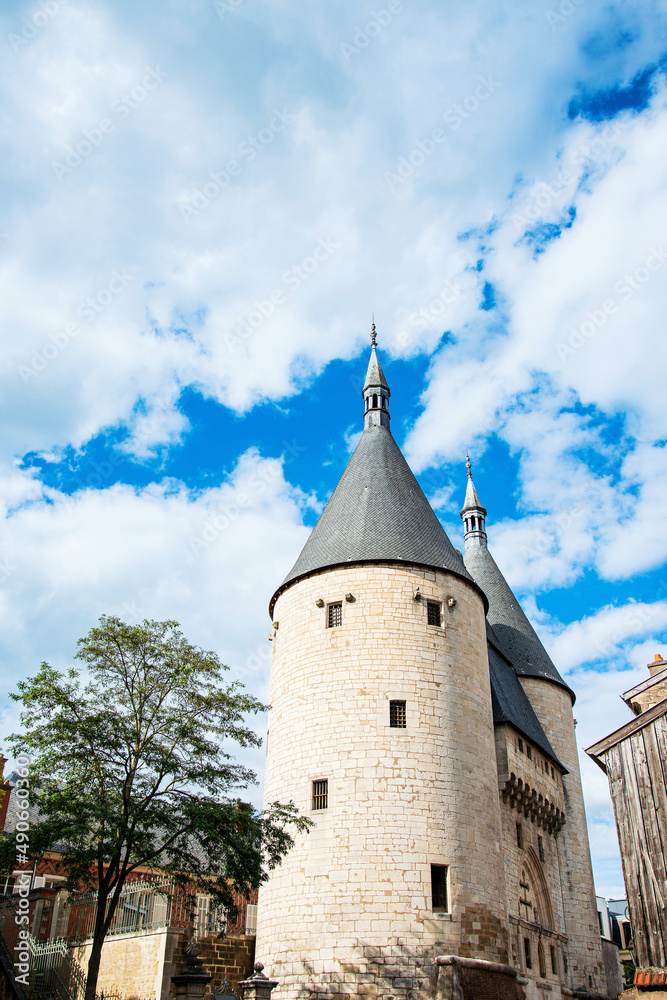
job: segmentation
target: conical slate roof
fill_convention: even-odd
[[[512,664],[518,675],[547,679],[563,686],[572,694],[571,689],[565,684],[488,549],[485,545],[466,547],[464,558],[466,568],[487,597],[489,604],[487,619],[492,628],[501,651]]]
[[[418,564],[449,571],[474,583],[464,566],[462,557],[452,545],[386,425],[367,426],[336,488],[295,564],[272,599],[271,608],[281,590],[301,577],[326,568],[354,562],[395,561]]]

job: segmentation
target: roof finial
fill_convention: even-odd
[[[466,460],[467,474],[471,479],[472,477],[471,464],[469,454],[467,449]]]
[[[372,315],[371,339],[371,343],[374,348],[376,346],[377,334],[376,328],[374,320],[374,312]]]

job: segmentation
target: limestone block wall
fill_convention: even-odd
[[[574,990],[585,988],[605,994],[606,986],[594,886],[571,700],[567,691],[559,685],[545,680],[521,676],[520,681],[556,754],[569,772],[563,779],[566,809],[566,823],[557,837],[565,928],[568,940],[566,950],[569,984]]]
[[[501,803],[504,859],[511,933],[511,964],[530,981],[524,986],[528,1000],[542,1000],[542,993],[538,992],[547,983],[551,1000],[559,1000],[561,985],[567,985],[563,960],[567,949],[557,836],[517,809],[508,800]],[[544,754],[511,727],[506,725],[496,728],[496,744],[499,766],[499,785],[502,790],[506,776],[513,773],[563,810],[565,805],[561,772],[553,767]],[[540,888],[533,877],[538,871],[544,879],[544,893],[548,900],[548,907],[540,897]],[[532,968],[527,968],[524,941],[526,937],[530,940]],[[523,871],[528,871],[531,888],[528,894],[521,884]],[[540,974],[539,959],[540,943],[544,954],[544,975]],[[520,898],[529,899],[532,908],[520,905]],[[521,848],[516,824],[520,824]],[[527,747],[531,745],[531,758],[527,756]],[[556,965],[552,965],[552,946]]]
[[[295,583],[279,597],[274,612],[275,634],[271,680],[265,802],[292,800],[316,825],[303,836],[259,893],[257,957],[280,983],[279,997],[306,996],[317,987],[331,996],[351,994],[418,998],[433,994],[436,955],[454,954],[505,963],[509,956],[496,765],[483,605],[477,589],[451,574],[392,564],[372,564],[333,569]],[[448,912],[434,912],[431,894],[431,865],[448,866]],[[406,701],[407,728],[390,728],[389,701]],[[312,781],[328,780],[328,809],[312,809]],[[342,626],[326,628],[327,603],[342,601]],[[442,627],[427,624],[426,599],[442,602]],[[425,600],[413,600],[418,587]]]
[[[167,1000],[171,987],[172,964],[180,939],[180,932],[175,929],[164,928],[158,930],[115,935],[107,938],[103,947],[97,989],[98,993],[118,992],[122,998],[139,997],[143,1000]],[[73,955],[85,973],[87,968],[91,947],[91,941],[73,948]]]

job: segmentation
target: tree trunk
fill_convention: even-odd
[[[95,1000],[97,983],[99,974],[102,948],[104,943],[105,935],[96,930],[96,934],[93,938],[91,951],[88,964],[85,996],[84,1000]]]

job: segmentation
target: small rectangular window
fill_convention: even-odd
[[[542,837],[538,835],[538,849],[539,857],[541,862],[545,862],[545,857],[544,846]]]
[[[390,727],[395,728],[406,728],[406,701],[392,700],[390,703]]]
[[[523,837],[523,832],[521,823],[516,823],[516,833],[517,845],[519,849],[523,849],[524,844]]]
[[[447,881],[448,866],[440,865],[431,865],[432,908],[434,912],[448,912]]]
[[[518,743],[518,747],[519,751],[523,753],[524,751],[524,745],[523,740],[519,737]]]
[[[342,602],[328,604],[327,623],[327,627],[337,627],[342,625]]]
[[[320,810],[327,809],[328,805],[328,779],[324,779],[322,780],[316,780],[312,782],[312,806],[313,810]]]
[[[554,946],[550,946],[551,970],[554,975],[558,975],[557,968],[557,963],[556,950]]]
[[[532,750],[531,746],[527,744],[526,747],[526,754],[528,758],[528,759],[532,759]]]
[[[532,958],[531,953],[530,938],[524,938],[524,944],[525,964],[527,969],[532,969]]]
[[[428,624],[440,627],[441,625],[441,605],[437,602],[429,602],[427,604],[427,616]]]
[[[555,774],[554,769],[555,768],[551,767],[551,776],[555,781]]]

